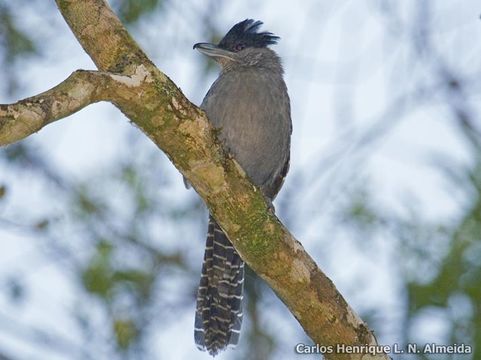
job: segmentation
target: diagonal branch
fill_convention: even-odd
[[[189,181],[206,203],[214,217],[221,226],[244,260],[273,288],[315,343],[333,347],[337,344],[358,345],[377,344],[375,337],[366,325],[349,306],[334,285],[318,267],[310,256],[270,210],[261,192],[255,188],[235,160],[225,155],[204,113],[186,99],[182,93],[172,81],[155,67],[133,40],[104,0],[57,0],[59,9],[80,43],[102,73],[89,73],[76,72],[62,84],[46,93],[20,103],[0,108],[5,113],[0,120],[0,144],[12,142],[29,135],[50,122],[72,113],[93,102],[103,100],[111,101],[158,146]],[[339,354],[335,353],[325,355],[327,359],[387,359],[386,354]],[[55,110],[57,102],[46,99],[60,97],[60,110]],[[22,113],[28,117],[14,116]]]

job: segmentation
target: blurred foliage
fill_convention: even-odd
[[[124,350],[128,349],[135,340],[138,335],[138,331],[135,324],[132,320],[124,320],[119,319],[114,321],[114,331],[116,340],[119,348]]]
[[[0,3],[0,65],[1,69],[0,73],[3,79],[1,86],[4,86],[6,91],[11,94],[17,89],[17,82],[15,76],[11,72],[17,60],[29,57],[38,53],[37,47],[28,33],[19,28],[15,18],[10,10],[10,5]]]
[[[411,322],[426,309],[436,306],[445,312],[451,323],[448,337],[451,343],[468,343],[474,346],[473,359],[481,358],[481,297],[481,194],[481,162],[479,162],[466,175],[463,188],[468,192],[467,196],[469,200],[465,212],[457,223],[450,229],[448,246],[443,255],[437,262],[436,275],[427,281],[420,282],[409,279],[406,285],[408,301],[407,323]],[[457,301],[461,296],[465,302]],[[411,341],[415,339],[411,337]]]
[[[112,6],[116,11],[122,21],[126,24],[132,24],[136,22],[144,16],[151,13],[163,4],[163,0],[141,0],[143,1],[135,0],[112,0]]]
[[[403,283],[407,309],[402,322],[404,338],[401,343],[418,343],[421,349],[427,339],[419,338],[416,331],[416,322],[422,320],[428,310],[437,310],[438,317],[448,319],[448,331],[444,343],[455,344],[469,344],[473,346],[472,360],[481,358],[481,288],[480,284],[481,274],[481,161],[468,170],[458,167],[458,171],[454,171],[451,164],[445,178],[453,180],[453,185],[464,191],[466,201],[465,210],[453,224],[423,222],[423,216],[414,208],[407,209],[411,214],[409,218],[392,213],[376,206],[373,201],[374,197],[366,188],[367,181],[361,181],[348,196],[349,201],[341,214],[344,223],[353,227],[353,233],[364,245],[365,239],[377,235],[392,239],[395,243],[395,252],[402,261],[395,261],[392,265],[397,267],[403,276]],[[418,357],[424,359],[436,359],[438,355],[419,354]],[[444,359],[457,359],[457,355],[443,354]],[[480,153],[474,157],[481,160]],[[459,178],[461,173],[465,178]],[[452,177],[453,172],[457,177]]]
[[[16,58],[28,56],[36,53],[36,47],[29,35],[18,28],[12,15],[8,7],[2,4],[0,7],[0,45],[2,48],[3,58],[5,62],[12,63]]]
[[[24,300],[26,295],[25,292],[25,288],[20,279],[19,279],[15,277],[11,277],[6,280],[6,287],[8,290],[8,294],[10,301],[14,302],[15,303],[20,303]]]
[[[112,245],[106,242],[100,242],[96,248],[97,251],[93,257],[89,262],[86,269],[83,270],[82,274],[82,281],[87,291],[107,300],[111,297],[111,292],[115,285],[113,281],[113,275],[114,271],[111,267],[111,259]]]

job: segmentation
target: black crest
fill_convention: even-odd
[[[274,35],[270,32],[262,32],[258,33],[257,31],[263,23],[260,21],[256,21],[252,19],[247,19],[238,23],[231,28],[218,45],[221,48],[236,52],[249,47],[254,47],[259,48],[266,47],[269,45],[276,44],[280,38]]]

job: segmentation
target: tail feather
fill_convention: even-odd
[[[214,220],[210,216],[202,273],[197,296],[197,304],[194,335],[196,343],[199,349],[208,351],[211,355],[215,355],[228,346],[234,346],[238,343],[242,319],[242,306],[244,271],[244,263],[228,239]]]

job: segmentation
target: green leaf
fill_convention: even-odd
[[[127,319],[115,319],[113,325],[116,342],[119,348],[123,350],[128,349],[131,344],[134,343],[138,335],[138,330],[133,320]]]
[[[100,241],[97,245],[97,252],[93,257],[88,265],[81,275],[82,283],[87,291],[100,297],[106,300],[110,299],[114,287],[113,274],[114,272],[111,266],[111,256],[113,247],[108,241]]]
[[[7,190],[7,189],[6,185],[2,185],[4,184],[0,185],[0,200],[1,200],[5,197]]]

